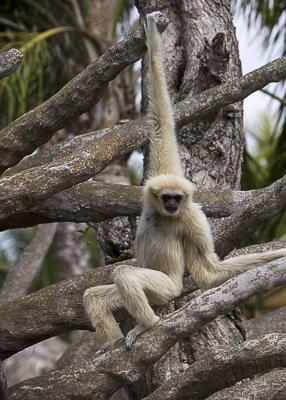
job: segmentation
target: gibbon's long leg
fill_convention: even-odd
[[[91,321],[94,328],[102,333],[106,336],[108,343],[112,344],[124,336],[114,317],[112,312],[123,307],[139,322],[141,329],[137,334],[150,327],[158,321],[159,317],[157,317],[149,304],[148,299],[151,304],[158,305],[166,304],[181,293],[182,287],[174,282],[165,274],[159,271],[152,270],[127,266],[118,266],[114,272],[114,284],[94,287],[88,289],[84,292],[83,303],[85,309]]]
[[[150,328],[158,319],[149,303],[156,305],[161,305],[166,304],[180,294],[182,290],[182,286],[171,279],[164,273],[160,271],[150,269],[127,266],[118,266],[114,273],[114,282],[120,295],[124,308],[141,324],[146,328]]]
[[[114,317],[112,312],[122,307],[122,303],[121,298],[115,285],[111,284],[112,285],[106,285],[88,288],[84,293],[83,298],[83,304],[87,314],[94,328],[105,335],[108,343],[112,344],[124,336]]]

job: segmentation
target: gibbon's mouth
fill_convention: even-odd
[[[173,214],[177,212],[178,211],[178,207],[175,205],[167,205],[169,206],[164,206],[165,211],[168,213]]]
[[[176,217],[179,215],[179,208],[171,208],[173,209],[164,207],[163,209],[163,213],[165,216]]]

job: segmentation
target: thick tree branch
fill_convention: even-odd
[[[104,131],[103,136],[88,147],[80,147],[74,152],[61,159],[57,159],[49,164],[21,172],[13,176],[1,179],[0,184],[0,204],[6,207],[19,209],[23,206],[23,202],[34,202],[38,199],[44,199],[49,197],[53,194],[90,178],[103,169],[116,157],[128,153],[144,144],[148,137],[148,130],[146,126],[146,120],[143,118],[137,121],[118,126],[108,131]],[[281,58],[233,82],[222,85],[224,89],[219,86],[210,90],[209,100],[201,101],[199,95],[190,100],[184,100],[176,105],[175,111],[177,123],[182,124],[188,122],[201,107],[203,115],[206,111],[206,105],[210,102],[213,109],[217,109],[217,104],[223,104],[218,100],[226,94],[225,105],[238,99],[238,94],[243,97],[272,81],[286,77],[286,58]],[[236,87],[235,93],[237,97],[228,97],[228,90]],[[4,136],[2,142],[6,143]],[[6,149],[5,154],[10,154]]]
[[[95,269],[75,277],[69,280],[60,282],[42,289],[26,297],[5,303],[0,305],[0,359],[6,358],[11,355],[29,346],[47,338],[72,330],[81,329],[92,329],[84,314],[82,306],[82,297],[84,290],[92,286],[112,283],[113,279],[112,275],[115,268],[122,263],[117,263],[104,267]],[[260,246],[251,246],[249,252],[272,250],[285,246],[285,242],[274,242]],[[191,278],[186,277],[184,281],[184,290],[183,295],[192,292],[195,288]],[[126,318],[126,313],[120,314],[116,317],[120,320],[122,317]],[[236,254],[248,252],[247,248],[236,252]],[[131,265],[136,265],[135,259],[127,261]],[[127,264],[126,260],[123,264]]]
[[[31,207],[27,207],[19,212],[12,211],[4,212],[0,212],[0,230],[32,226],[38,223],[44,223],[58,221],[91,222],[98,222],[119,216],[135,216],[140,214],[141,210],[141,196],[142,188],[133,186],[123,185],[107,185],[100,182],[92,181],[88,181],[56,194],[47,200]],[[194,201],[202,204],[203,209],[207,216],[216,218],[225,217],[231,215],[239,210],[244,209],[261,195],[267,192],[267,195],[263,197],[265,201],[275,198],[279,198],[283,181],[277,181],[272,185],[264,189],[248,191],[216,190],[217,189],[197,190],[194,194]],[[274,208],[278,201],[273,204],[269,201],[267,206]]]
[[[282,400],[286,398],[286,369],[279,369],[266,374],[256,379],[249,381],[242,382],[232,387],[223,390],[207,398],[207,400],[276,400]]]
[[[268,313],[252,319],[243,322],[243,326],[246,331],[247,338],[252,339],[256,338],[263,335],[275,332],[278,333],[286,333],[286,308],[285,306],[278,309]]]
[[[0,303],[26,295],[36,277],[40,271],[44,259],[49,249],[55,234],[57,224],[49,224],[47,225],[39,225],[35,235],[31,242],[23,252],[18,262],[10,269],[2,286],[0,289]]]
[[[29,207],[25,202],[19,210],[11,209],[2,210],[0,206],[0,230],[32,226],[36,224],[60,221],[87,222],[99,222],[122,215],[129,216],[139,215],[141,208],[141,189],[137,187],[118,185],[107,185],[94,181],[89,181],[65,190],[54,195],[49,199]],[[217,190],[213,189],[195,191],[194,200],[202,205],[207,216],[217,218],[233,215],[233,218],[229,224],[229,219],[219,223],[216,235],[223,244],[223,254],[232,249],[240,240],[242,233],[250,232],[264,222],[268,220],[286,206],[286,176],[264,189],[246,191]]]
[[[161,358],[177,341],[197,331],[207,323],[213,320],[219,315],[225,314],[238,304],[245,301],[259,293],[264,293],[273,288],[286,283],[285,265],[286,257],[247,272],[232,279],[220,286],[206,291],[175,312],[163,318],[151,329],[140,336],[136,342],[131,352],[126,350],[124,341],[121,341],[108,352],[102,356],[56,371],[44,376],[27,380],[10,389],[10,400],[31,400],[40,398],[50,400],[60,394],[61,400],[93,395],[99,400],[106,399],[120,387],[125,384],[137,382],[148,368]]]
[[[0,148],[0,174],[18,162],[26,155],[31,153],[40,145],[48,141],[55,131],[63,127],[67,121],[76,117],[88,110],[100,99],[109,81],[115,78],[125,67],[141,58],[145,49],[145,42],[144,31],[141,26],[140,28],[112,47],[68,83],[57,93],[45,102],[31,111],[23,115],[0,132],[1,143]],[[161,31],[166,27],[166,20],[159,20]]]
[[[264,372],[272,368],[286,367],[286,334],[269,334],[257,340],[251,340],[223,351],[219,349],[193,364],[179,375],[173,377],[164,383],[150,395],[145,398],[147,400],[194,400],[202,399],[239,381],[251,377],[257,373]]]
[[[260,224],[266,222],[286,207],[286,175],[275,183],[275,184],[268,187],[262,192],[260,196],[254,197],[247,203],[247,208],[238,209],[238,211],[222,221],[217,222],[214,230],[216,250],[221,256],[224,256],[241,242],[241,240],[251,233],[255,231]]]
[[[23,58],[23,53],[19,50],[15,48],[13,48],[5,52],[0,53],[0,79],[1,79],[11,74],[17,70],[21,63]]]

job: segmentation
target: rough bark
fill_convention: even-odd
[[[219,348],[212,354],[202,358],[178,376],[174,376],[163,384],[144,400],[195,400],[204,399],[208,396],[218,391],[230,386],[243,379],[249,378],[258,373],[264,372],[272,368],[282,367],[286,367],[286,335],[282,334],[270,334],[256,340],[251,340],[223,351]]]
[[[260,377],[251,381],[246,381],[238,384],[232,387],[219,392],[207,398],[207,400],[284,400],[286,397],[286,369],[278,369],[280,370],[275,370]]]
[[[31,153],[39,146],[48,141],[55,131],[63,127],[68,120],[72,119],[86,111],[100,99],[109,81],[113,79],[128,65],[140,59],[145,49],[144,32],[141,27],[118,43],[109,49],[100,57],[67,84],[56,94],[33,110],[23,115],[0,132],[1,141],[0,154],[0,174],[10,167],[14,165],[26,155]],[[162,22],[161,29],[164,29],[166,22]]]
[[[38,226],[36,233],[30,244],[25,248],[18,262],[10,268],[2,286],[0,290],[0,303],[18,298],[27,294],[34,280],[39,273],[44,259],[50,247],[55,235],[57,224],[49,224],[47,225],[42,225]]]
[[[285,268],[285,258],[284,258],[247,272],[231,279],[219,287],[208,290],[191,301],[182,308],[174,313],[163,318],[151,329],[147,331],[138,338],[131,352],[126,350],[125,343],[121,341],[101,357],[93,357],[87,360],[38,378],[30,379],[10,389],[10,400],[34,400],[40,397],[44,399],[61,398],[61,400],[94,395],[99,400],[106,399],[119,388],[124,385],[138,382],[152,365],[157,361],[179,340],[193,334],[218,316],[226,313],[242,302],[259,293],[263,293],[275,287],[286,283]]]
[[[17,70],[21,63],[23,59],[23,54],[20,50],[13,48],[5,52],[0,53],[0,79],[1,79],[11,74]]]

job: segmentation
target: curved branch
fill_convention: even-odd
[[[67,121],[76,117],[88,110],[99,101],[109,81],[115,78],[125,67],[141,58],[145,49],[145,42],[144,29],[141,27],[130,34],[124,39],[112,47],[69,82],[57,93],[35,109],[23,115],[0,132],[1,141],[0,148],[0,174],[18,162],[26,155],[31,153],[40,145],[48,141],[55,131],[63,127]],[[159,20],[161,32],[167,26],[166,20]]]
[[[44,400],[60,394],[62,400],[69,399],[71,395],[80,397],[83,393],[87,397],[91,394],[99,399],[106,399],[120,387],[125,384],[137,382],[143,375],[146,370],[157,361],[179,340],[197,331],[207,323],[213,320],[218,316],[226,313],[231,310],[238,304],[245,301],[259,293],[264,293],[273,288],[286,283],[285,264],[286,258],[284,258],[249,271],[232,279],[220,286],[206,291],[201,295],[190,301],[186,306],[163,318],[151,329],[147,331],[138,338],[131,352],[127,350],[123,341],[121,341],[105,354],[51,373],[44,376],[27,380],[12,388],[10,392],[10,400],[17,399],[17,400],[36,399],[40,397]]]
[[[249,378],[260,372],[264,372],[272,368],[286,367],[286,335],[282,334],[269,334],[257,340],[247,341],[241,345],[235,346],[226,350],[219,349],[209,354],[204,358],[196,362],[179,375],[173,377],[165,382],[156,390],[151,394],[144,399],[146,400],[179,400],[183,399],[194,400],[202,399],[224,388],[244,379]]]
[[[243,400],[282,400],[286,398],[286,369],[278,369],[280,370],[275,370],[260,377],[251,381],[248,380],[229,388],[223,390],[207,398],[207,400]]]
[[[15,48],[13,48],[5,52],[0,53],[0,80],[16,71],[20,65],[23,59],[23,53],[19,50]]]
[[[44,259],[49,249],[55,234],[57,224],[49,224],[47,225],[41,225],[37,227],[36,233],[30,244],[24,250],[19,260],[9,271],[0,290],[0,303],[18,298],[27,294],[35,278],[38,274],[42,265]]]

